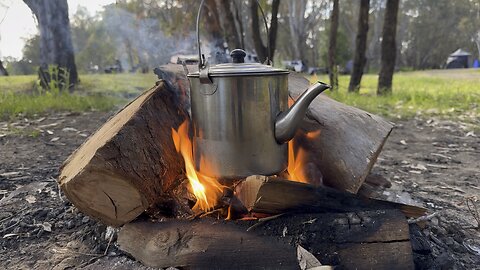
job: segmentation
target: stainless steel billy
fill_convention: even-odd
[[[288,71],[263,64],[255,63],[244,63],[245,51],[238,49],[234,50],[230,53],[234,63],[219,64],[210,66],[205,61],[200,49],[199,33],[198,29],[199,19],[203,5],[203,0],[197,16],[197,37],[199,52],[199,71],[188,74],[191,90],[191,111],[193,130],[193,156],[196,170],[205,175],[212,177],[234,179],[256,174],[263,175],[271,175],[281,172],[286,169],[288,160],[288,141],[292,139],[312,100],[319,94],[330,87],[319,81],[307,89],[289,109],[288,102]]]

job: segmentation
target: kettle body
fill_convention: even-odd
[[[270,175],[286,170],[288,159],[288,143],[278,143],[275,137],[275,125],[276,119],[279,114],[288,110],[288,71],[276,74],[250,74],[246,76],[239,76],[235,74],[215,77],[211,77],[212,83],[201,83],[197,75],[189,75],[191,90],[191,112],[193,132],[193,157],[196,169],[200,173],[211,177],[233,179],[243,178],[255,174]]]

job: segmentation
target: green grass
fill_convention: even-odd
[[[85,74],[80,76],[81,83],[77,85],[73,94],[64,93],[58,94],[48,94],[39,95],[35,89],[36,76],[16,76],[0,77],[0,120],[12,120],[19,117],[30,117],[34,115],[39,115],[51,112],[64,111],[75,112],[90,111],[94,110],[101,111],[107,111],[112,109],[117,105],[124,103],[128,100],[138,95],[143,91],[153,86],[156,80],[156,76],[152,74]]]
[[[468,120],[477,121],[479,117],[480,91],[480,70],[470,69],[466,70],[445,70],[406,72],[395,73],[392,96],[376,96],[377,76],[369,74],[363,76],[360,93],[356,94],[347,93],[347,88],[349,81],[349,76],[340,76],[340,88],[338,92],[327,91],[327,95],[341,102],[378,114],[391,118],[408,118],[418,115],[426,117],[437,116],[448,118],[455,117]],[[154,85],[157,76],[150,74],[86,74],[80,76],[81,82],[77,87],[74,94],[52,95],[39,95],[32,90],[37,76],[20,76],[0,77],[0,119],[13,119],[19,116],[28,116],[45,113],[51,111],[62,111],[111,110],[114,106],[125,102]],[[328,76],[310,76],[311,81],[318,79],[328,83]]]
[[[440,70],[436,71],[401,72],[394,74],[393,93],[387,96],[376,96],[378,75],[364,74],[361,85],[360,93],[347,93],[350,76],[339,76],[339,91],[335,92],[327,91],[327,95],[341,102],[363,109],[372,113],[379,114],[391,118],[409,118],[418,115],[426,117],[437,116],[448,118],[457,117],[468,119],[475,121],[479,117],[480,91],[480,70]],[[311,76],[311,81],[318,79],[328,83],[328,76]]]
[[[24,93],[4,92],[0,94],[0,120],[12,120],[19,117],[30,117],[34,115],[40,115],[49,112],[67,111],[72,112],[79,112],[96,110],[103,111],[108,111],[121,101],[121,99],[102,95],[94,95],[62,94],[45,94],[41,95]]]
[[[151,73],[147,74],[90,74],[80,75],[81,82],[78,88],[78,90],[96,93],[105,93],[119,95],[128,95],[126,96],[136,95],[141,92],[152,87],[157,79],[156,75]]]

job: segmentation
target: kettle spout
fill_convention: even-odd
[[[287,111],[281,113],[277,118],[275,124],[275,137],[277,142],[281,144],[291,140],[294,136],[300,124],[306,113],[308,107],[315,97],[324,91],[330,88],[330,86],[326,84],[321,82],[317,82],[308,88]]]

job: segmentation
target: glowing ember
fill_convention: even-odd
[[[188,122],[186,121],[179,126],[178,132],[172,129],[172,136],[176,149],[183,157],[185,163],[186,175],[189,181],[192,193],[196,196],[197,201],[193,209],[207,211],[213,208],[222,194],[223,190],[223,186],[215,179],[201,174],[195,170],[192,152],[192,143],[188,135]],[[202,159],[202,164],[209,162]]]

